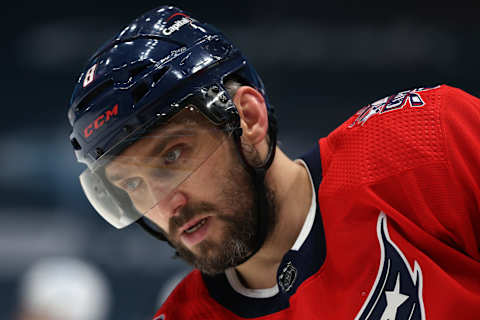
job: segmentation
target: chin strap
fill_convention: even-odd
[[[147,217],[142,217],[135,222],[142,227],[146,232],[155,238],[159,240],[168,242],[170,245],[170,243],[163,233],[158,230],[150,225],[150,224],[154,222],[150,222]]]
[[[271,121],[271,126],[269,129],[269,149],[265,160],[262,166],[258,167],[253,167],[245,157],[241,143],[242,128],[238,128],[233,135],[237,148],[239,154],[242,161],[243,165],[252,177],[254,185],[254,192],[256,197],[257,211],[257,221],[256,244],[255,248],[245,260],[246,261],[258,252],[263,245],[269,232],[269,219],[273,218],[268,216],[272,213],[268,202],[266,185],[265,184],[265,177],[267,172],[274,160],[277,142],[277,130],[275,121]]]

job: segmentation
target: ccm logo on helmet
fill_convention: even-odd
[[[84,129],[84,137],[87,138],[107,122],[115,116],[118,115],[118,104],[117,104],[110,110],[108,110],[103,114],[98,117]]]

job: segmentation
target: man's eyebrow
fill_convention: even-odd
[[[159,140],[159,142],[157,141],[156,145],[147,153],[147,157],[150,157],[157,154],[162,152],[165,147],[172,141],[180,137],[189,136],[195,135],[194,134],[194,130],[190,129],[182,128],[181,129],[173,130],[167,135],[166,134],[162,134],[159,136],[149,136]],[[166,137],[161,137],[164,136]]]
[[[167,135],[163,133],[157,136],[156,135],[146,136],[149,138],[159,139],[155,144],[145,156],[145,157],[149,158],[161,153],[165,148],[169,144],[176,139],[180,137],[187,136],[192,136],[194,131],[191,129],[180,128],[182,129],[173,130]],[[125,176],[120,172],[117,173],[109,174],[105,174],[106,178],[112,182],[120,181]],[[122,169],[117,171],[123,171]]]

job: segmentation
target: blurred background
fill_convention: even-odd
[[[161,289],[188,271],[189,267],[172,257],[173,251],[134,226],[118,231],[109,226],[90,207],[79,186],[78,175],[84,168],[76,163],[68,137],[70,130],[66,116],[70,94],[85,62],[95,49],[143,12],[162,4],[173,4],[189,10],[194,16],[217,26],[238,45],[263,77],[271,101],[276,107],[279,120],[281,146],[292,157],[298,156],[360,108],[380,98],[406,89],[446,83],[480,96],[478,81],[480,48],[479,35],[480,2],[404,1],[253,1],[171,1],[167,3],[152,1],[98,1],[85,0],[80,2],[58,1],[11,1],[3,8],[1,57],[3,74],[0,78],[2,101],[0,127],[0,319],[18,319],[28,295],[46,296],[40,290],[45,284],[32,284],[32,268],[43,279],[49,279],[52,268],[43,267],[45,274],[37,270],[39,264],[46,266],[53,257],[71,257],[79,260],[81,273],[59,281],[87,283],[91,280],[97,284],[81,290],[95,290],[94,298],[105,302],[97,319],[136,320],[150,319],[162,298]],[[80,305],[80,300],[72,298],[71,306]],[[77,320],[90,320],[85,316],[77,316]]]

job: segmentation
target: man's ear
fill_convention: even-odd
[[[253,145],[255,145],[263,141],[266,136],[268,128],[268,116],[265,101],[261,93],[252,87],[246,86],[240,86],[233,98],[233,101],[239,113],[241,121],[241,125],[243,132],[242,136],[245,140]]]

